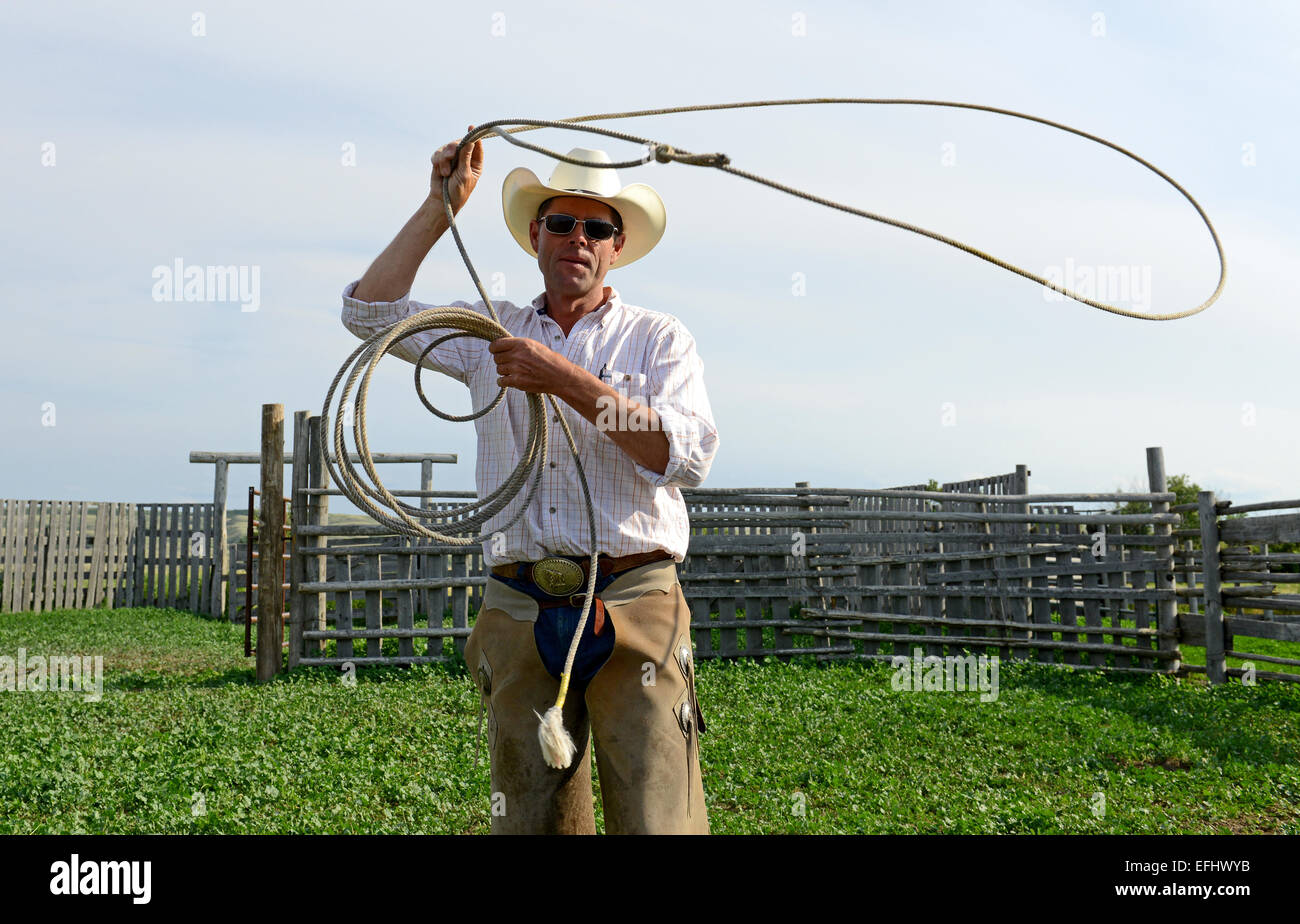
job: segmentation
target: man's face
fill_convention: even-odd
[[[539,220],[530,222],[530,241],[538,255],[538,264],[549,287],[567,296],[582,296],[603,285],[604,276],[621,251],[625,236],[621,232],[603,241],[592,241],[586,234],[583,219],[598,218],[617,223],[616,212],[605,204],[585,197],[564,196],[553,199],[547,206],[544,215],[557,213],[570,215],[579,220],[567,236],[546,231]]]

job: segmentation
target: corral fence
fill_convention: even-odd
[[[1300,681],[1300,659],[1248,654],[1233,648],[1232,639],[1247,636],[1300,642],[1300,598],[1277,590],[1297,580],[1295,555],[1270,554],[1250,543],[1300,541],[1300,515],[1232,519],[1231,515],[1300,506],[1300,500],[1234,507],[1203,491],[1199,528],[1189,529],[1168,488],[1161,448],[1146,450],[1147,492],[1029,494],[1027,467],[983,479],[878,490],[796,487],[683,490],[692,522],[689,549],[679,571],[699,657],[807,656],[885,660],[921,648],[927,656],[995,650],[1001,657],[1095,669],[1178,675],[1206,671],[1213,683],[1234,676]],[[462,650],[487,579],[478,548],[434,544],[397,536],[380,524],[330,524],[327,499],[342,493],[328,486],[319,417],[303,410],[294,418],[293,545],[289,561],[290,665],[411,664],[444,660]],[[396,492],[432,505],[435,499],[475,495],[422,489]],[[1207,666],[1184,664],[1179,643],[1207,647]],[[1148,512],[1113,513],[1119,504],[1144,504]],[[1250,659],[1245,667],[1227,668],[1229,658]],[[1256,670],[1255,660],[1278,670]]]
[[[1300,541],[1300,499],[1236,506],[1203,491],[1195,504],[1171,505],[1161,448],[1147,449],[1148,491],[1030,495],[1028,467],[983,479],[875,490],[809,487],[683,490],[692,522],[689,549],[679,571],[700,658],[812,655],[821,658],[887,659],[919,651],[937,657],[974,651],[1085,669],[1180,675],[1203,672],[1215,683],[1234,677],[1300,681],[1300,661],[1283,648],[1271,655],[1244,652],[1235,640],[1248,637],[1300,643],[1300,554],[1282,549]],[[319,417],[303,411],[295,415],[291,453],[191,453],[191,461],[217,465],[213,504],[125,504],[0,500],[0,607],[7,611],[96,606],[174,605],[244,619],[243,588],[249,580],[247,547],[226,537],[225,492],[229,464],[290,464],[291,541],[284,580],[288,585],[288,665],[414,664],[455,658],[471,630],[487,579],[480,548],[429,543],[395,535],[380,524],[330,522],[328,477]],[[446,511],[475,496],[473,492],[433,490],[432,466],[456,457],[437,453],[386,453],[376,462],[421,464],[420,489],[392,491]],[[1205,647],[1206,665],[1186,664],[1179,645]],[[1113,512],[1125,503],[1146,505],[1146,513]]]

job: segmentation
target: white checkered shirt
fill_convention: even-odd
[[[703,382],[703,367],[692,336],[676,317],[624,303],[613,287],[603,306],[581,317],[566,338],[558,324],[544,313],[544,292],[523,308],[503,300],[493,301],[502,324],[513,336],[535,339],[601,378],[623,395],[656,411],[669,441],[669,459],[663,475],[642,466],[563,401],[557,401],[577,444],[595,512],[598,551],[615,557],[663,549],[682,562],[688,545],[688,512],[678,486],[696,487],[705,480],[720,442]],[[531,508],[504,535],[504,545],[484,539],[485,565],[538,560],[550,554],[590,555],[590,530],[573,456],[547,399],[545,407],[552,416],[546,466]],[[501,406],[474,421],[477,432],[476,487],[481,498],[497,488],[518,464],[529,426],[525,393],[509,388]],[[498,391],[496,366],[486,340],[464,337],[448,341],[430,352],[423,363],[468,385],[475,410],[490,404]],[[359,279],[343,289],[342,323],[361,339],[414,313],[433,307],[404,297],[392,302],[364,302],[351,297]],[[447,331],[434,330],[412,335],[396,344],[392,354],[414,364],[425,347]],[[519,510],[528,484],[512,503],[483,527],[482,534],[489,538]],[[489,314],[483,302],[453,301],[449,305]]]

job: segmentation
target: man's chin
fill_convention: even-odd
[[[591,273],[585,271],[581,273],[562,273],[556,281],[556,288],[566,296],[576,297],[583,296],[598,288],[597,281]]]

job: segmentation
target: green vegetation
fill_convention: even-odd
[[[1198,494],[1204,489],[1185,474],[1167,476],[1167,489],[1176,495],[1173,506],[1198,503]],[[1120,504],[1114,504],[1109,512],[1123,514],[1133,514],[1150,513],[1152,508],[1150,502],[1127,502]],[[1300,552],[1300,542],[1274,542],[1268,544],[1269,554],[1291,553]],[[1200,520],[1198,510],[1182,511],[1183,522],[1181,528],[1200,530]],[[1270,570],[1277,572],[1300,572],[1300,564],[1274,564]],[[1123,527],[1126,534],[1153,534],[1153,527],[1137,527]],[[1237,551],[1249,550],[1252,554],[1260,554],[1264,551],[1259,544],[1237,547]],[[1233,514],[1230,506],[1227,513],[1221,519],[1244,519],[1248,514]],[[1217,501],[1229,500],[1225,493],[1216,489],[1215,496]],[[1295,513],[1285,508],[1270,512],[1273,515]],[[1195,548],[1200,548],[1200,539],[1193,539]],[[1266,511],[1261,515],[1271,515]],[[1117,492],[1124,490],[1116,487]]]
[[[791,662],[700,662],[699,687],[708,727],[701,749],[712,828],[717,833],[979,832],[1166,833],[1259,832],[1300,833],[1300,687],[1282,684],[1207,686],[1199,678],[1129,677],[1026,664],[1002,664],[998,700],[982,704],[977,693],[896,693],[888,663],[818,663],[804,656]],[[0,833],[285,832],[484,833],[490,825],[487,759],[474,767],[477,698],[462,664],[360,671],[353,686],[329,669],[298,670],[262,687],[252,683],[252,661],[242,657],[242,627],[171,610],[139,609],[0,615],[0,654],[101,654],[106,672],[103,700],[89,703],[78,694],[0,692]]]

